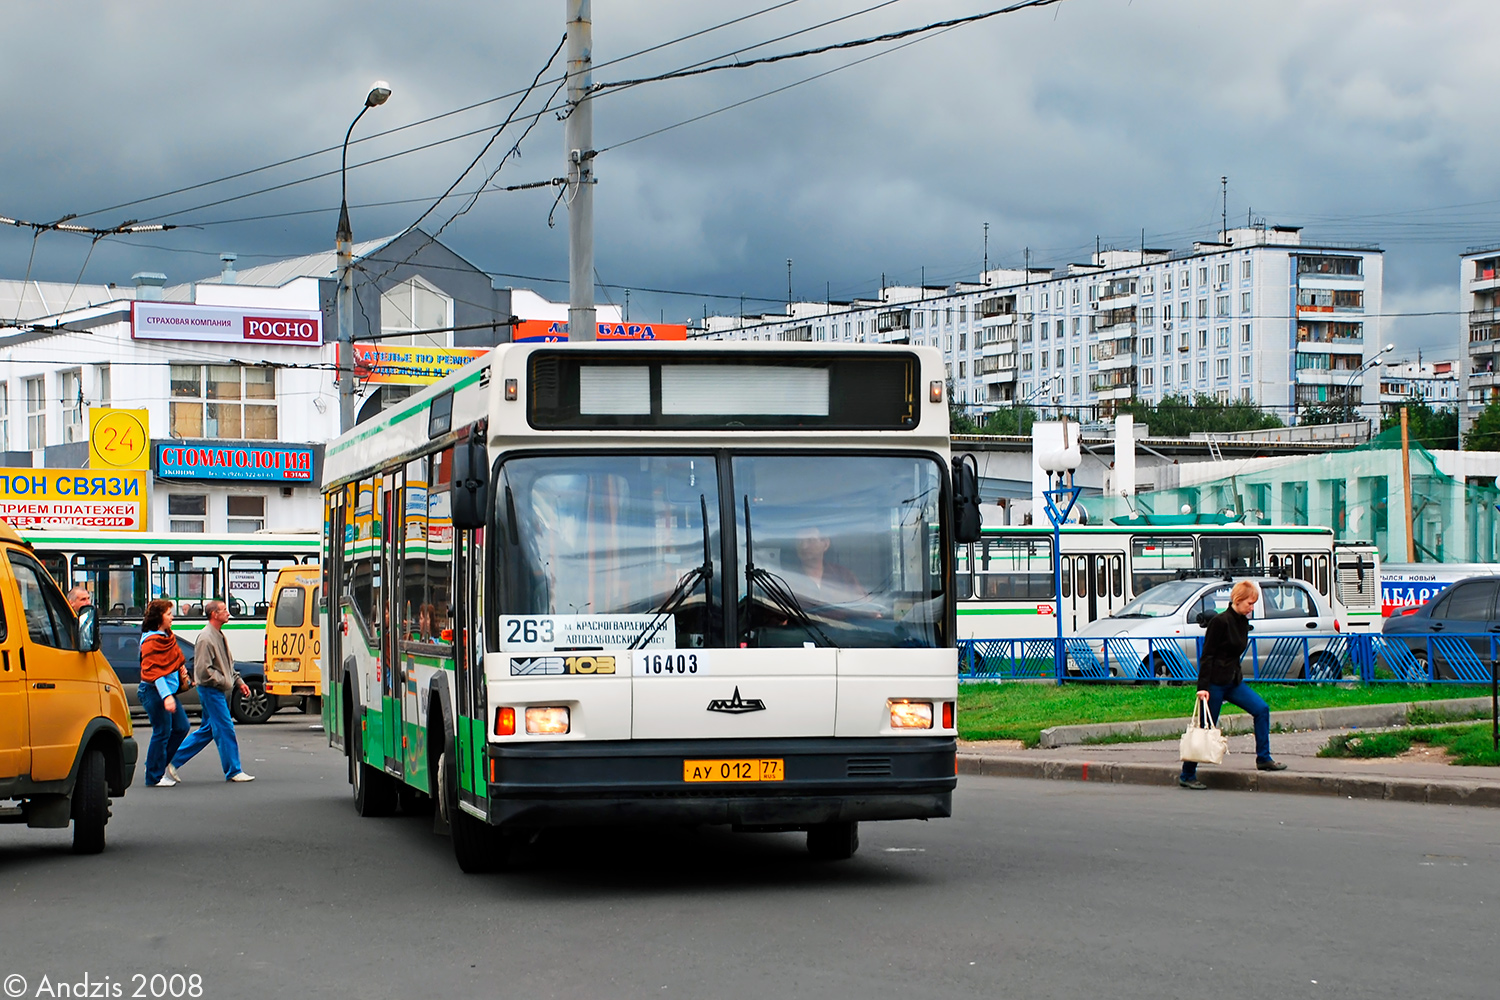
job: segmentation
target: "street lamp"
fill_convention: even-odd
[[[1388,344],[1375,355],[1366,361],[1354,371],[1346,382],[1344,396],[1344,406],[1346,422],[1352,419],[1352,387],[1354,382],[1368,370],[1385,364],[1384,356],[1395,349],[1394,344]]]
[[[352,233],[347,206],[347,150],[353,129],[365,112],[386,102],[391,95],[391,87],[384,81],[376,81],[372,86],[360,111],[351,122],[343,142],[341,158],[341,204],[336,237],[336,254],[339,279],[337,306],[339,352],[338,358],[339,372],[340,433],[347,432],[354,424],[353,323]]]

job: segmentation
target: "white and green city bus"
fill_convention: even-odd
[[[589,823],[658,822],[729,825],[742,830],[805,830],[814,855],[837,860],[857,850],[859,821],[948,816],[955,782],[956,622],[952,587],[955,540],[978,531],[973,466],[950,467],[943,364],[936,350],[917,348],[750,344],[504,345],[330,444],[325,459],[324,710],[329,742],[347,753],[356,809],[365,816],[432,807],[466,872],[503,866],[517,838],[551,827]]]
[[[1093,526],[1065,525],[1061,532],[1061,594],[1056,593],[1052,529],[1039,526],[985,527],[978,542],[958,547],[956,582],[960,639],[1007,639],[1051,637],[1055,630],[1052,614],[1061,614],[1064,634],[1070,634],[1094,620],[1108,616],[1151,587],[1184,574],[1253,572],[1304,580],[1332,603],[1340,629],[1378,631],[1382,616],[1379,553],[1373,545],[1335,542],[1333,530],[1318,526],[1250,526],[1231,522],[1224,524],[1124,524]]]

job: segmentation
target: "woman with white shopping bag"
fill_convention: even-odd
[[[1271,757],[1269,745],[1269,709],[1265,701],[1244,682],[1240,661],[1249,643],[1250,615],[1260,598],[1260,589],[1254,581],[1240,580],[1231,590],[1229,608],[1212,618],[1206,628],[1200,663],[1193,725],[1202,727],[1210,733],[1216,733],[1220,709],[1226,701],[1243,709],[1252,716],[1255,737],[1257,769],[1269,771],[1284,770],[1286,766]],[[1212,740],[1190,733],[1183,741],[1184,756],[1190,752],[1214,763]],[[1184,788],[1202,790],[1208,787],[1197,779],[1198,760],[1184,759],[1178,785]]]

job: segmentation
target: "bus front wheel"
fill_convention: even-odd
[[[453,748],[447,748],[441,756],[439,767],[440,808],[442,817],[446,820],[452,840],[455,857],[461,870],[467,874],[480,874],[506,870],[510,865],[513,845],[511,837],[464,811],[459,804],[457,773]]]
[[[807,846],[810,854],[816,859],[822,861],[836,861],[850,859],[857,851],[859,846],[858,825],[857,821],[820,824],[810,827],[807,834]]]

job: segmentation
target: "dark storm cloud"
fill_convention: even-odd
[[[1231,221],[1251,210],[1275,223],[1306,224],[1309,238],[1379,244],[1387,248],[1387,312],[1455,310],[1456,255],[1468,245],[1500,240],[1500,203],[1492,191],[1497,9],[1489,3],[1070,0],[960,29],[721,115],[604,153],[596,198],[599,272],[605,282],[780,298],[790,257],[798,296],[869,294],[881,281],[952,280],[976,273],[989,221],[991,263],[1065,264],[1104,244],[1182,246],[1219,227],[1218,176],[1229,175]],[[390,79],[396,96],[359,124],[364,136],[526,85],[561,36],[564,0],[505,3],[12,4],[6,12],[12,45],[0,73],[9,100],[0,111],[9,153],[0,213],[40,220],[97,209],[338,143],[372,79]],[[182,225],[320,208],[323,213],[103,241],[89,259],[85,281],[126,281],[135,269],[165,270],[175,282],[215,272],[218,250],[277,257],[320,249],[332,242],[335,177],[182,215],[191,206],[337,168],[334,154],[239,181],[86,218],[97,225],[160,216]],[[868,50],[640,87],[598,98],[595,145],[606,147],[870,54]],[[546,227],[554,191],[487,194],[443,238],[485,269],[548,276],[566,273],[566,226]],[[597,62],[769,5],[769,1],[595,0]],[[874,0],[809,0],[597,74],[604,81],[672,68],[859,8]],[[439,194],[485,140],[479,136],[351,172],[350,201],[356,205]],[[986,9],[982,0],[902,0],[874,13],[771,47],[776,52]],[[501,120],[505,102],[353,147],[354,164]],[[561,172],[561,125],[547,118],[500,175],[501,184],[544,179]],[[51,233],[37,244],[32,276],[71,282],[83,264],[88,242]],[[1388,329],[1402,347],[1456,339],[1456,318],[1394,320]],[[410,222],[422,205],[356,209],[356,238],[392,233]],[[27,232],[0,231],[0,275],[20,277],[33,247]],[[702,313],[702,299],[636,295],[632,305],[681,318]]]

